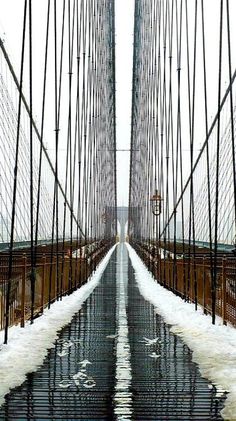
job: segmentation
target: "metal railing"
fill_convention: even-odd
[[[84,246],[72,255],[60,253],[58,257],[56,255],[52,256],[48,253],[38,255],[36,267],[34,290],[35,291],[34,306],[34,317],[41,315],[46,307],[55,301],[60,299],[65,295],[69,294],[84,284],[102,258],[111,246],[111,242],[104,242],[97,248],[91,248],[90,253],[84,254]],[[8,254],[0,255],[0,330],[5,328],[6,297],[9,281],[10,283],[10,301],[9,326],[20,323],[21,327],[25,327],[25,322],[30,319],[32,301],[31,298],[31,262],[28,254],[18,253],[14,255],[12,277],[10,281],[8,279]]]
[[[203,308],[205,314],[212,314],[213,302],[215,298],[215,313],[222,318],[224,324],[230,323],[236,326],[236,258],[226,254],[222,254],[217,257],[216,274],[215,297],[213,295],[213,269],[212,262],[209,256],[199,256],[195,258],[183,256],[175,259],[171,253],[165,256],[154,253],[141,243],[131,243],[136,251],[152,272],[156,280],[163,286],[175,293],[186,301],[195,303]]]

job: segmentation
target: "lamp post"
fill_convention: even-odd
[[[151,197],[150,201],[151,201],[152,208],[152,212],[154,216],[158,216],[160,215],[162,210],[161,207],[161,203],[163,199],[162,199],[160,194],[159,194],[158,190],[155,190],[155,194]]]
[[[161,203],[163,200],[158,190],[155,190],[155,192],[153,196],[150,199],[152,211],[152,215],[153,214],[155,218],[156,236],[156,245],[155,250],[156,252],[156,257],[155,255],[153,256],[158,258],[158,271],[157,276],[159,276],[159,253],[158,234],[158,218],[160,215],[162,211],[162,203]]]

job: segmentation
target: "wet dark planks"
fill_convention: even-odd
[[[141,297],[134,279],[134,273],[130,263],[129,266],[128,309],[129,338],[131,351],[133,405],[133,420],[154,420],[158,421],[167,420],[193,420],[200,421],[221,420],[220,411],[223,407],[224,398],[219,400],[216,396],[216,391],[208,387],[209,382],[201,377],[197,365],[192,362],[192,353],[179,337],[170,332],[170,329],[159,315],[155,314],[153,306]],[[150,346],[144,338],[152,339],[158,338],[157,343]],[[158,358],[152,358],[154,352]]]
[[[116,314],[116,286],[115,281],[117,261],[115,251],[104,274],[101,282],[79,312],[68,326],[62,330],[60,337],[37,373],[30,374],[22,386],[15,389],[6,397],[6,403],[0,410],[0,420],[16,420],[20,421],[31,420],[40,421],[45,419],[56,420],[114,420],[113,403],[116,364],[115,341],[106,337],[115,333],[117,327]],[[191,351],[179,338],[170,332],[169,328],[154,311],[153,306],[144,300],[140,295],[134,280],[133,270],[129,262],[128,301],[127,312],[131,353],[132,382],[130,390],[133,397],[133,416],[127,419],[146,421],[151,420],[161,421],[166,420],[221,420],[220,411],[224,401],[216,398],[214,389],[210,390],[207,381],[201,378],[198,368],[192,361]],[[83,380],[79,379],[80,386],[76,386],[73,376],[81,370],[83,360],[89,360],[92,364],[85,367],[85,373],[90,382],[86,385]],[[146,346],[144,338],[159,338],[158,345]],[[57,354],[65,351],[65,343],[69,344],[73,344],[67,348],[67,355],[61,357]],[[150,357],[154,351],[161,357],[155,359]],[[123,271],[128,270],[125,263]]]
[[[42,367],[35,373],[30,374],[22,386],[15,389],[7,396],[5,404],[0,411],[0,419],[21,421],[31,419],[39,421],[44,419],[57,420],[112,420],[112,396],[114,388],[115,365],[114,340],[105,338],[115,332],[115,307],[114,307],[116,291],[115,279],[116,269],[116,255],[114,254],[103,276],[102,281],[69,325],[63,329],[54,349],[50,350]],[[79,388],[72,377],[83,369],[83,360],[89,360],[92,364],[85,367],[85,374],[91,383],[85,384],[84,380],[77,379],[80,384]],[[67,350],[67,355],[60,357],[59,354]],[[65,348],[65,344],[71,342],[72,346]],[[71,384],[67,387],[61,387],[62,383],[64,386]]]

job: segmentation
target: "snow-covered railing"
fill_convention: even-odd
[[[35,317],[42,314],[45,308],[55,301],[72,292],[84,284],[113,243],[113,241],[107,241],[103,240],[89,243],[78,248],[74,251],[66,247],[64,252],[59,251],[58,255],[52,253],[45,248],[45,252],[41,251],[37,253],[37,258],[34,289],[34,308],[33,312]],[[31,272],[31,262],[30,255],[24,251],[15,253],[13,260],[13,271],[12,278],[10,282],[10,303],[9,326],[20,323],[23,328],[26,320],[30,318],[32,307]],[[7,253],[1,254],[0,265],[0,330],[5,328],[5,320],[6,298],[9,283],[8,279],[9,257]]]
[[[205,314],[213,314],[213,308],[216,315],[220,316],[225,324],[228,322],[236,326],[236,258],[231,254],[220,254],[217,256],[216,273],[215,298],[212,295],[213,262],[213,258],[208,254],[198,252],[196,256],[186,254],[184,255],[178,254],[174,255],[173,251],[164,250],[151,243],[143,242],[131,241],[131,244],[144,262],[152,272],[156,280],[163,286],[175,293],[186,301],[195,303],[196,309],[199,304],[204,310]],[[213,306],[213,299],[216,300]]]

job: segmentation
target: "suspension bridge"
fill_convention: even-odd
[[[234,368],[217,377],[220,368],[198,358],[191,347],[191,337],[199,336],[208,320],[207,334],[227,338],[232,348],[236,321],[236,198],[235,121],[236,58],[234,46],[235,32],[233,17],[235,10],[234,0],[134,0],[131,129],[130,145],[120,146],[117,131],[116,66],[122,58],[116,56],[116,0],[44,0],[38,4],[29,0],[21,0],[17,6],[17,24],[16,55],[12,54],[4,35],[0,37],[0,364],[0,420],[7,420],[188,420],[236,420],[235,389]],[[182,322],[169,322],[179,305],[183,313],[182,320],[199,315],[198,332],[191,323],[184,331],[172,328]],[[129,181],[125,179],[119,164],[117,151],[130,153]],[[212,360],[234,363],[235,354],[217,348]],[[119,203],[119,191],[129,183],[129,197],[125,205]],[[166,317],[160,301],[155,301],[155,291],[171,309]]]

